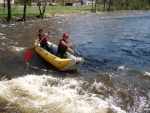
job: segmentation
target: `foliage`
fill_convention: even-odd
[[[60,13],[63,12],[76,12],[85,11],[89,11],[91,10],[91,6],[83,6],[85,7],[81,6],[47,6],[46,8],[46,12],[44,13],[51,14],[58,12]],[[23,7],[13,6],[12,9],[12,15],[15,16],[22,16],[23,14]],[[39,15],[39,11],[38,7],[27,7],[27,9],[26,14],[29,15]],[[3,9],[4,8],[0,7],[0,17],[7,17],[7,13],[8,11],[7,8],[4,12],[4,15],[3,13]]]
[[[106,6],[105,7],[107,8],[103,9],[109,11],[110,9],[113,10],[149,10],[150,8],[150,0],[98,0],[97,4],[100,4],[104,6],[104,2],[107,2],[105,4]]]
[[[39,6],[31,7],[30,8],[31,2],[32,1],[33,3],[33,0],[29,0],[28,1],[28,6],[26,10],[26,14],[27,16],[32,15],[44,15],[44,13],[53,14],[57,12],[72,12],[89,11],[95,11],[93,12],[100,11],[108,11],[125,10],[149,10],[150,8],[150,0],[95,0],[95,3],[97,4],[90,6],[61,6],[62,4],[66,2],[70,2],[74,3],[82,0],[43,0],[48,2],[45,3],[52,1],[55,2],[55,6],[46,6],[41,8],[39,2]],[[23,7],[21,7],[19,6],[24,4],[24,0],[15,0],[15,6],[12,6],[11,9],[11,13],[13,18],[16,17],[18,18],[18,15],[20,18],[23,14]],[[7,18],[8,16],[8,8],[4,9],[3,7],[0,7],[0,18]],[[41,11],[39,14],[39,10]],[[36,0],[34,0],[34,1],[38,1]]]

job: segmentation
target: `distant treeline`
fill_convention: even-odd
[[[93,6],[93,10],[101,10],[105,11],[120,10],[149,10],[150,8],[150,0],[88,0],[86,1],[91,1],[95,2]],[[50,5],[53,1],[54,2],[61,5],[65,5],[66,2],[70,2],[73,3],[78,2],[80,1],[81,3],[81,5],[85,5],[86,4],[85,2],[86,0],[42,0],[42,1],[42,2],[46,2],[45,1],[49,3]],[[26,0],[30,4],[31,2],[35,2],[36,3],[37,1],[40,2],[41,0]],[[20,1],[23,5],[24,4],[24,0],[19,0],[15,0],[16,3],[18,1],[18,4]]]
[[[93,10],[101,10],[101,5],[103,5],[103,11],[107,11],[120,10],[149,10],[150,8],[150,0],[95,0],[95,3],[97,4],[94,5]]]
[[[90,11],[92,8],[92,11],[108,11],[125,10],[150,10],[150,0],[93,0],[93,1],[91,0],[92,3],[89,4],[93,4],[92,5],[90,9],[86,9],[86,7],[80,7],[84,8],[83,11]],[[37,3],[37,6],[39,10],[38,14],[35,16],[42,18],[43,18],[44,15],[47,9],[47,7],[45,6],[50,5],[52,10],[52,6],[53,6],[52,2],[55,2],[55,6],[56,5],[60,6],[56,9],[59,9],[59,12],[62,12],[64,9],[68,11],[68,12],[72,10],[73,9],[79,9],[79,7],[70,7],[69,9],[66,7],[63,8],[63,4],[64,6],[66,2],[76,3],[79,0],[37,0],[37,2],[34,1],[35,2],[33,3]],[[3,10],[3,14],[5,14],[5,8],[7,8],[7,20],[8,22],[12,21],[13,18],[11,17],[14,16],[14,10],[12,10],[11,5],[11,0],[4,0]],[[24,2],[21,2],[23,6],[23,11],[22,18],[19,20],[26,21],[26,15],[28,16],[27,12],[26,12],[29,7],[26,7],[33,2],[32,0],[21,0]],[[86,1],[84,0],[80,0],[82,6],[86,4]],[[19,10],[16,14],[20,12],[22,10]],[[20,4],[19,0],[18,0],[18,4]],[[36,11],[34,10],[30,11],[32,12]],[[55,10],[53,10],[54,14],[55,12]],[[87,0],[88,2],[90,1],[88,0]],[[15,8],[14,5],[13,8]],[[13,15],[12,14],[13,11]]]

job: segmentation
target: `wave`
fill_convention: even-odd
[[[103,113],[113,112],[118,113],[125,113],[125,111],[121,110],[122,109],[114,105],[113,100],[109,99],[104,100],[96,95],[88,92],[81,86],[84,84],[88,84],[86,81],[69,78],[60,78],[49,76],[44,75],[40,76],[34,75],[27,75],[27,76],[16,78],[10,80],[6,80],[4,79],[0,81],[0,85],[1,89],[0,90],[0,105],[3,104],[3,107],[0,107],[0,110],[6,111],[11,110],[19,111],[25,113],[36,113],[40,111],[40,112],[47,113],[47,112],[52,113]],[[102,86],[102,84],[99,84],[95,83],[91,86],[95,85],[99,85]]]
[[[25,47],[18,47],[12,46],[8,46],[9,50],[16,51],[21,51],[25,50]]]

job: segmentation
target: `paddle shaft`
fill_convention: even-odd
[[[30,58],[32,54],[32,50],[28,51],[24,56],[24,60],[26,60],[26,61]],[[48,35],[45,34],[41,40],[40,39],[39,43],[43,42],[41,41]],[[38,44],[33,48],[34,50],[36,48]]]
[[[34,49],[38,46],[37,45],[41,43],[42,41],[47,35],[45,34],[39,42],[33,49]]]
[[[75,47],[74,45],[74,56],[76,56]]]

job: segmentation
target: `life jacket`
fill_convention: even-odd
[[[41,35],[39,34],[38,33],[39,38],[39,42],[41,39],[43,40],[39,43],[42,44],[47,44],[48,36],[45,36],[46,34]],[[46,37],[43,39],[42,39],[44,36]]]
[[[68,47],[67,47],[62,44],[62,40],[63,41],[68,44],[70,43],[66,40],[62,39],[60,39],[58,47],[58,53],[66,53]]]

